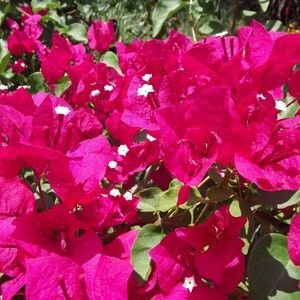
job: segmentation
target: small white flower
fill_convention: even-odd
[[[266,97],[262,94],[257,94],[257,96],[256,96],[258,101],[261,100],[266,100]]]
[[[146,75],[142,76],[142,78],[144,81],[149,82],[149,80],[152,78],[152,74],[144,74]]]
[[[222,37],[227,35],[229,33],[226,31],[225,31],[215,34],[215,37]]]
[[[4,90],[2,91],[8,90],[8,86],[1,84],[0,86],[0,90]]]
[[[126,146],[128,145],[122,144],[124,145],[120,145],[118,148],[118,154],[121,156],[126,156],[127,152],[128,154],[129,148]]]
[[[122,196],[126,199],[125,200],[129,201],[133,199],[132,194],[128,191]]]
[[[285,103],[281,100],[276,100],[276,103],[275,108],[278,110],[282,111],[286,111],[287,108]]]
[[[55,107],[55,113],[59,115],[68,115],[71,111],[68,107],[64,106],[59,106]]]
[[[148,84],[144,84],[141,88],[138,88],[138,96],[143,96],[147,97],[147,96],[149,92],[154,92],[153,86]]]
[[[21,85],[23,86],[18,86],[17,89],[23,88],[24,89],[30,89],[30,86],[28,85]]]
[[[104,91],[106,91],[110,92],[114,89],[113,85],[110,85],[108,84],[104,86]]]
[[[117,162],[113,160],[114,161],[110,161],[108,164],[108,165],[111,169],[115,169],[117,165]]]
[[[146,137],[150,142],[157,140],[156,139],[155,137],[154,137],[149,134],[147,134]]]
[[[96,90],[92,90],[90,94],[93,98],[94,97],[100,94],[100,90],[98,89],[94,89]]]
[[[119,190],[115,188],[111,189],[113,190],[110,190],[109,194],[114,197],[121,196],[121,194]]]
[[[185,277],[185,280],[183,284],[183,287],[189,290],[190,294],[195,286],[196,288],[197,286],[197,285],[193,276],[191,277]]]

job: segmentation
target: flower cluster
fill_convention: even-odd
[[[244,256],[242,249],[244,244],[239,235],[246,221],[244,216],[232,217],[228,205],[223,205],[217,196],[210,198],[209,189],[200,195],[191,208],[189,201],[193,189],[201,188],[203,179],[209,174],[217,191],[232,191],[225,200],[232,200],[236,190],[229,183],[228,174],[237,179],[241,196],[251,184],[265,191],[296,190],[300,188],[300,112],[289,118],[282,118],[280,113],[286,109],[284,85],[295,102],[300,102],[299,73],[294,67],[300,63],[300,35],[267,31],[260,23],[253,21],[251,26],[240,28],[236,36],[212,36],[194,43],[187,37],[173,30],[166,40],[136,40],[127,46],[119,41],[115,43],[118,60],[118,69],[95,59],[109,49],[115,38],[113,22],[94,21],[87,32],[87,45],[71,43],[65,36],[55,33],[50,48],[43,43],[41,19],[46,11],[33,12],[25,6],[21,26],[15,21],[7,19],[12,34],[7,38],[7,48],[16,60],[10,65],[14,73],[22,73],[28,66],[22,55],[36,55],[40,62],[40,72],[48,90],[31,93],[31,88],[21,87],[15,90],[0,89],[0,227],[0,272],[11,278],[1,285],[2,299],[10,299],[23,290],[27,299],[226,299],[244,279]],[[161,192],[171,190],[174,178],[181,182],[175,209],[188,210],[212,202],[212,211],[194,226],[187,227],[177,222],[162,227],[165,234],[152,245],[147,253],[150,262],[144,264],[150,273],[142,278],[134,263],[135,247],[145,224],[154,222],[140,213],[142,192],[155,188]],[[299,263],[295,232],[299,226],[294,226],[289,249],[293,258]],[[154,223],[162,225],[161,215],[173,220],[167,212],[157,206],[150,212],[161,213]],[[69,81],[62,93],[58,87],[62,79]]]

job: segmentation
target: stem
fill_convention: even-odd
[[[40,178],[36,175],[35,171],[34,171],[36,183],[37,183],[38,193],[39,191],[40,199],[43,212],[44,211],[48,210],[47,209],[46,204],[45,206],[45,201],[43,195],[43,193],[40,182]]]
[[[232,25],[230,30],[231,32],[229,33],[233,34],[236,26],[236,23],[238,15],[239,2],[240,2],[239,0],[235,0],[234,6],[233,15]]]
[[[34,74],[34,72],[36,72],[35,68],[33,64],[31,56],[30,57],[29,53],[27,53],[27,58],[29,62],[31,68]]]
[[[198,188],[199,188],[203,185],[208,181],[210,180],[210,177],[208,176],[202,180],[197,187]]]
[[[192,37],[195,44],[197,41],[196,33],[195,29],[194,24],[195,23],[192,15],[192,9],[191,9],[193,2],[193,0],[190,0],[189,11],[189,17],[191,28],[192,33]]]
[[[197,218],[195,222],[195,224],[199,224],[201,219],[208,208],[209,207],[209,203],[206,203],[204,207]]]

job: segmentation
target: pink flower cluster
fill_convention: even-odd
[[[188,228],[180,227],[169,233],[149,253],[152,260],[150,278],[144,285],[140,285],[134,275],[130,249],[140,232],[130,226],[142,224],[137,214],[139,199],[134,193],[139,179],[136,174],[148,170],[154,184],[165,190],[174,176],[188,188],[197,186],[210,168],[220,165],[232,168],[244,183],[252,183],[267,191],[300,189],[300,151],[299,110],[294,118],[279,119],[278,114],[284,102],[283,85],[287,84],[289,93],[300,102],[299,71],[294,71],[294,66],[300,62],[300,35],[270,32],[257,22],[238,30],[238,36],[208,37],[196,43],[179,33],[172,30],[167,40],[134,41],[131,45],[115,42],[121,72],[101,62],[96,62],[92,50],[87,53],[84,44],[73,44],[58,33],[53,36],[51,49],[47,48],[40,39],[43,29],[39,23],[41,15],[29,11],[22,21],[22,30],[16,22],[8,20],[13,33],[7,39],[8,50],[15,56],[37,53],[41,64],[41,72],[52,92],[41,92],[31,95],[24,87],[13,91],[0,91],[0,227],[0,272],[12,278],[1,285],[3,299],[11,299],[25,286],[25,299],[225,299],[243,279],[244,273],[243,243],[238,234],[245,223],[244,217],[232,218],[226,205],[214,212],[205,223]],[[112,22],[94,21],[88,31],[88,47],[101,55],[115,39]],[[48,182],[61,204],[48,203],[43,199],[42,182]],[[33,173],[39,194],[39,203],[28,185],[25,176],[29,171]],[[70,85],[59,97],[55,95],[58,80],[67,75]],[[17,65],[22,67],[24,62],[17,59]],[[185,203],[187,199],[180,199],[180,203]],[[14,72],[22,72],[19,67]]]

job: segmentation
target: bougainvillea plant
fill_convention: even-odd
[[[220,34],[195,41],[172,29],[167,39],[135,40],[128,45],[116,40],[113,21],[93,20],[82,34],[76,36],[74,29],[55,31],[46,44],[47,22],[54,19],[52,8],[21,6],[20,23],[10,18],[3,19],[3,28],[9,32],[1,54],[0,117],[0,261],[2,299],[133,299],[196,299],[295,299],[300,296],[300,216],[299,212],[300,164],[300,81],[298,65],[300,61],[300,34],[270,31],[257,21],[240,28],[235,35]],[[78,23],[76,29],[82,29],[83,25]]]

